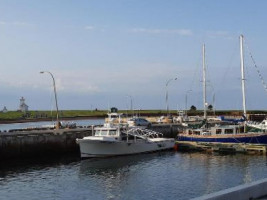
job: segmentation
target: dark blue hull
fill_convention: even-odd
[[[177,136],[178,141],[201,142],[211,142],[230,143],[238,143],[257,144],[267,144],[267,134],[264,133],[260,134],[248,134],[250,133],[246,134],[228,135],[203,136],[197,135],[184,135],[182,134]]]

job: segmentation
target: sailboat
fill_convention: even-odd
[[[246,120],[242,124],[228,125],[219,125],[209,128],[203,127],[199,129],[187,129],[182,133],[178,134],[177,141],[203,142],[208,142],[215,143],[213,142],[224,143],[236,143],[259,144],[267,144],[267,133],[263,132],[247,132],[246,127]],[[244,37],[242,34],[240,37],[240,50],[241,72],[242,95],[243,103],[243,117],[245,118],[247,117],[246,108],[245,79],[244,67],[243,44]],[[204,114],[204,119],[208,118],[207,117],[206,108],[206,77],[205,72],[206,74],[205,59],[205,47],[203,44],[203,92]]]

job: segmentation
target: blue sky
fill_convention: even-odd
[[[135,109],[165,109],[165,84],[169,79],[178,77],[176,81],[171,81],[168,86],[169,94],[169,109],[185,109],[185,96],[188,90],[188,107],[194,104],[197,108],[202,109],[201,55],[202,43],[206,44],[206,57],[208,72],[208,103],[212,104],[215,95],[215,109],[242,109],[241,87],[240,78],[239,35],[243,34],[245,38],[245,58],[247,86],[247,109],[267,109],[266,101],[267,95],[249,56],[251,52],[263,77],[267,77],[267,37],[266,13],[267,2],[263,0],[254,1],[250,0],[237,1],[227,0],[84,0],[77,1],[70,0],[0,0],[0,65],[1,69],[0,88],[0,109],[5,106],[10,110],[17,110],[21,95],[25,98],[30,110],[49,110],[54,108],[52,81],[48,74],[40,74],[39,71],[50,71],[55,76],[58,93],[59,109],[89,109],[93,108],[106,109],[111,105],[122,109],[130,108],[130,96]]]

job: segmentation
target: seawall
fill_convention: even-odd
[[[53,156],[61,154],[74,153],[79,153],[79,146],[76,144],[75,139],[84,137],[92,134],[92,128],[78,128],[76,129],[71,129],[49,130],[34,130],[28,131],[12,132],[0,133],[0,160],[16,158],[35,157],[52,155]]]

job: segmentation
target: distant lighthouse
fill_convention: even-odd
[[[28,107],[29,107],[25,102],[25,98],[23,97],[21,97],[20,102],[19,111],[23,112],[27,112],[28,111]]]

